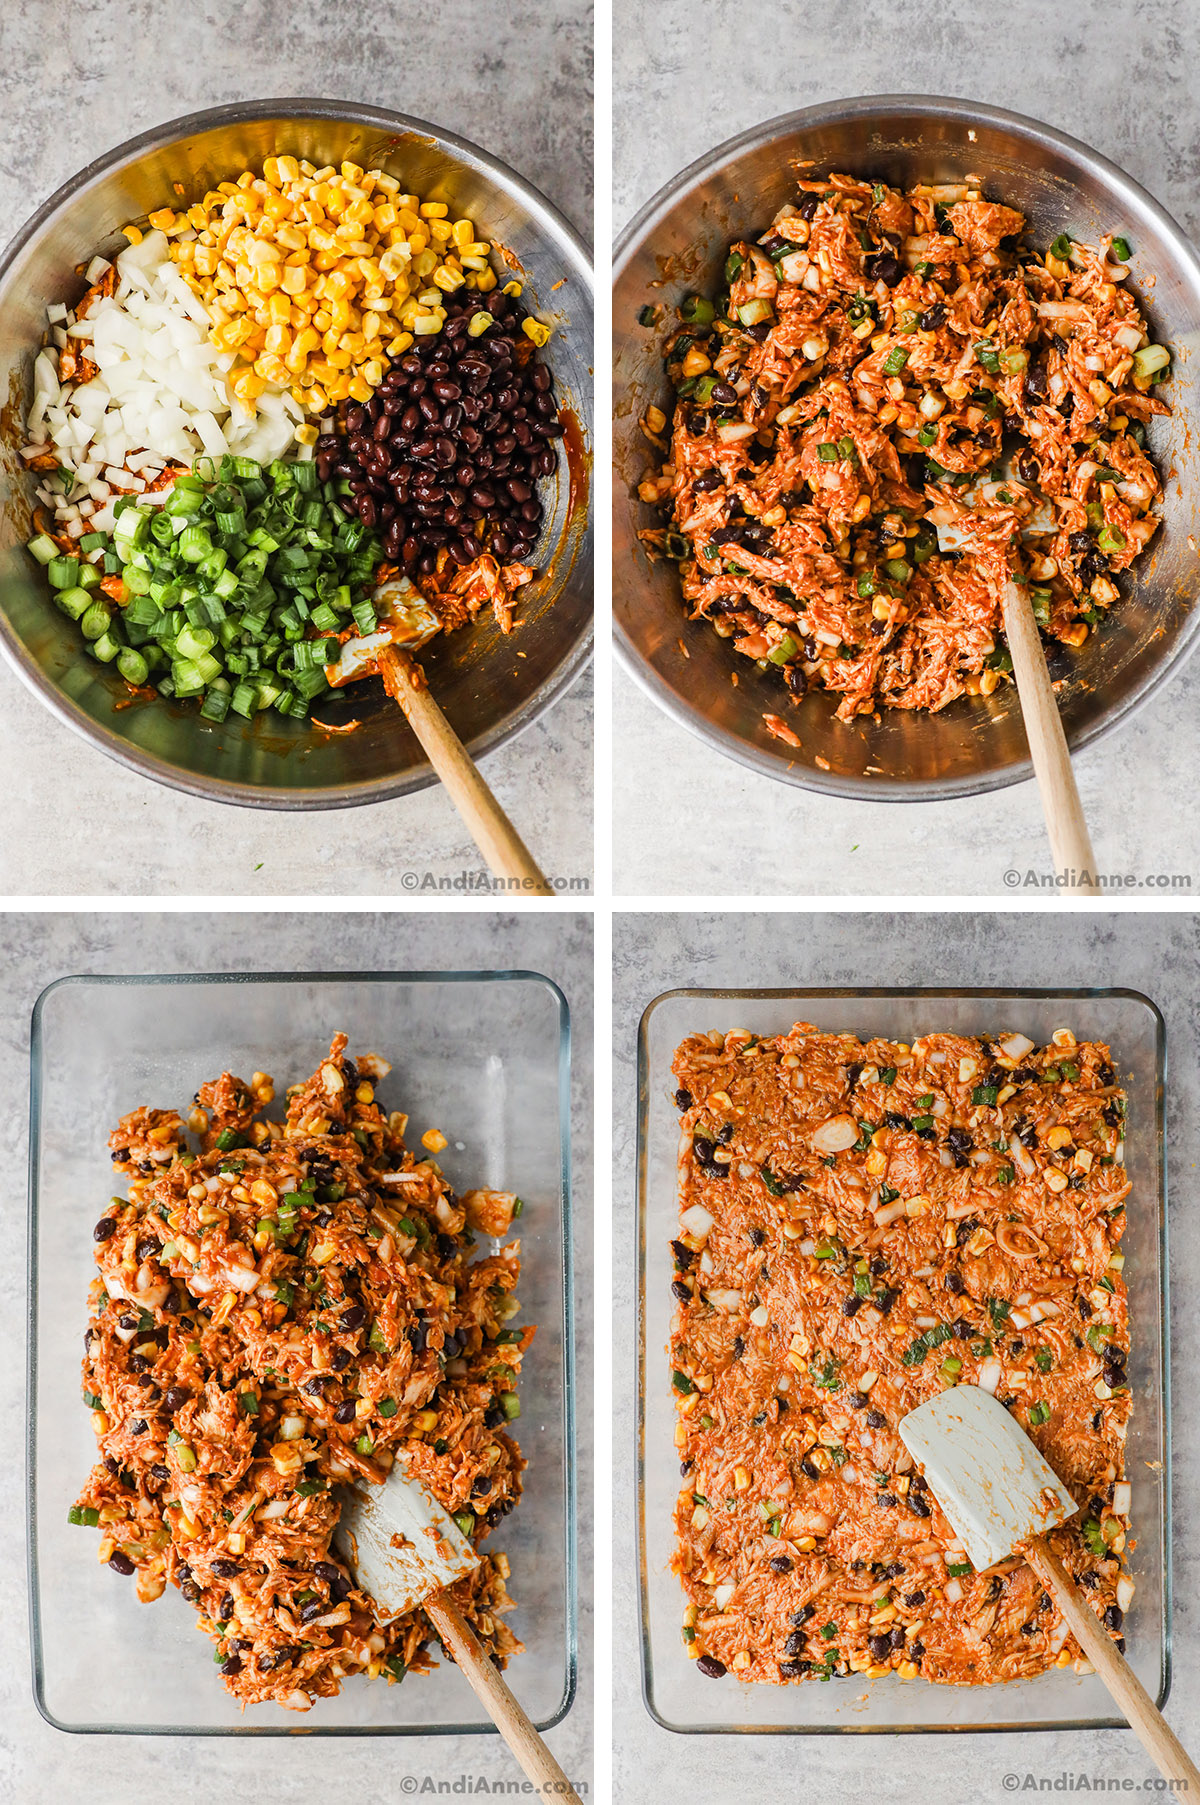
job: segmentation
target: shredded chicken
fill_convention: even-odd
[[[101,1456],[70,1514],[102,1530],[101,1558],[135,1581],[142,1601],[157,1599],[171,1582],[195,1608],[228,1690],[244,1705],[268,1701],[302,1711],[358,1671],[393,1682],[430,1666],[432,1628],[419,1610],[382,1624],[331,1542],[341,1510],[333,1486],[350,1478],[381,1482],[399,1452],[477,1546],[519,1501],[524,1460],[506,1427],[517,1414],[515,1386],[534,1328],[514,1329],[519,1242],[477,1257],[466,1217],[498,1239],[509,1233],[519,1200],[507,1193],[473,1193],[461,1204],[434,1163],[405,1149],[403,1116],[381,1111],[373,1087],[388,1067],[372,1055],[351,1062],[341,1033],[313,1077],[289,1090],[285,1122],[261,1119],[274,1090],[264,1073],[247,1083],[228,1073],[199,1089],[188,1123],[201,1148],[193,1151],[178,1113],[140,1107],[124,1117],[110,1139],[114,1168],[129,1179],[129,1202],[116,1199],[95,1228],[97,1262],[82,1377]],[[522,1646],[505,1625],[507,1556],[485,1552],[481,1566],[452,1590],[497,1664]]]
[[[842,720],[888,707],[939,710],[961,695],[990,694],[1012,669],[1002,634],[1002,593],[1009,572],[1028,587],[1037,618],[1049,636],[1078,648],[1119,594],[1112,576],[1130,567],[1154,534],[1161,479],[1145,452],[1145,423],[1170,409],[1152,391],[1170,367],[1125,283],[1127,247],[1107,235],[1097,249],[1060,239],[1043,257],[1017,245],[1025,220],[966,184],[899,191],[838,175],[804,182],[758,243],[735,242],[726,265],[728,296],[687,299],[665,352],[678,395],[666,464],[638,492],[668,514],[668,525],[641,535],[653,552],[677,559],[688,607],[763,669],[777,668],[794,698],[817,686],[836,692]]]

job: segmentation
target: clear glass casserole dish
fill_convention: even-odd
[[[672,1513],[680,1481],[673,1440],[675,1418],[666,1353],[672,1309],[670,1240],[677,1218],[676,1162],[679,1132],[670,1060],[689,1033],[747,1028],[764,1036],[786,1031],[795,1023],[909,1041],[921,1033],[995,1034],[1007,1028],[1044,1044],[1057,1026],[1108,1043],[1129,1099],[1125,1163],[1133,1186],[1123,1247],[1132,1343],[1128,1369],[1135,1398],[1126,1451],[1135,1547],[1128,1566],[1138,1585],[1124,1624],[1128,1660],[1161,1707],[1170,1682],[1170,1470],[1165,1139],[1166,1028],[1157,1007],[1143,995],[1127,990],[1066,991],[891,989],[785,991],[688,989],[665,993],[649,1005],[641,1020],[638,1045],[638,1329],[637,1512],[643,1694],[649,1714],[664,1728],[685,1733],[834,1733],[1121,1728],[1100,1679],[1064,1668],[1007,1685],[953,1687],[888,1676],[773,1686],[704,1678],[685,1654],[681,1634],[683,1593],[669,1566],[674,1546]]]
[[[280,1086],[308,1076],[337,1029],[349,1034],[351,1053],[374,1051],[393,1062],[380,1102],[410,1113],[409,1144],[439,1127],[451,1143],[438,1158],[454,1185],[513,1189],[523,1196],[521,1321],[539,1325],[522,1376],[518,1438],[528,1462],[523,1501],[494,1537],[510,1557],[516,1610],[508,1621],[527,1648],[509,1667],[508,1680],[531,1717],[544,1729],[563,1718],[575,1694],[576,1586],[569,1164],[569,1017],[564,997],[549,979],[527,972],[67,977],[42,992],[33,1012],[31,1058],[28,1470],[30,1609],[34,1692],[39,1711],[56,1728],[82,1732],[239,1735],[434,1735],[492,1730],[464,1679],[449,1662],[396,1686],[355,1678],[303,1716],[269,1705],[243,1713],[219,1683],[206,1640],[173,1587],[152,1607],[138,1604],[132,1583],[96,1566],[96,1533],[69,1526],[66,1513],[95,1458],[95,1442],[80,1397],[80,1363],[95,1222],[113,1189],[106,1139],[121,1113],[142,1103],[186,1107],[199,1083],[226,1070],[270,1072]]]

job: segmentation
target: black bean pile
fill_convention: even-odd
[[[319,480],[348,477],[351,493],[342,505],[382,533],[387,559],[412,576],[433,574],[442,547],[456,566],[466,566],[487,550],[503,564],[526,560],[536,544],[544,516],[536,484],[556,468],[554,440],[562,435],[551,372],[521,329],[522,310],[516,298],[493,292],[486,299],[447,297],[447,322],[439,335],[421,338],[386,373],[371,402],[344,410],[344,437],[328,432],[317,441],[316,458]],[[494,321],[477,337],[467,330],[474,314],[487,311]]]

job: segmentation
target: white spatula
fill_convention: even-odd
[[[1096,1617],[1046,1538],[1049,1532],[1075,1514],[1080,1508],[1018,1422],[999,1401],[976,1386],[960,1384],[921,1405],[900,1420],[899,1432],[978,1572],[1015,1553],[1021,1554],[1056,1600],[1069,1629],[1163,1775],[1200,1798],[1200,1773]]]
[[[495,1668],[447,1589],[477,1568],[481,1560],[448,1513],[409,1469],[401,1455],[382,1485],[340,1488],[342,1510],[336,1538],[360,1588],[373,1599],[379,1620],[386,1621],[421,1607],[528,1777],[545,1797],[580,1804],[577,1794],[500,1673]]]

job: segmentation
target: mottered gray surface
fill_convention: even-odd
[[[0,1805],[31,1805],[50,1798],[67,1805],[116,1805],[169,1793],[182,1805],[253,1797],[257,1805],[299,1805],[318,1797],[385,1805],[399,1798],[494,1793],[523,1782],[498,1736],[317,1740],[303,1735],[306,1719],[296,1718],[297,1737],[269,1741],[66,1735],[43,1722],[34,1705],[30,1676],[24,1517],[26,1236],[21,1232],[26,1146],[30,1011],[44,986],[70,973],[531,969],[552,978],[567,996],[572,1022],[572,1129],[578,1434],[580,1674],[576,1704],[547,1740],[569,1777],[590,1787],[592,1754],[591,1385],[593,951],[590,915],[362,914],[341,917],[335,934],[321,914],[8,915],[0,949],[0,1156],[7,1174],[8,1252],[0,1264],[0,1509],[10,1529],[0,1546],[0,1609],[9,1628],[0,1676]]]
[[[1194,1753],[1200,1715],[1200,1611],[1194,1595],[1200,1536],[1192,1504],[1200,1478],[1200,1438],[1192,1405],[1200,1380],[1189,1288],[1200,1253],[1200,1232],[1191,1206],[1200,1120],[1200,1088],[1194,1052],[1200,1033],[1200,927],[1192,914],[1075,914],[855,914],[621,915],[614,922],[614,1632],[614,1793],[626,1805],[677,1797],[724,1805],[783,1798],[803,1804],[867,1797],[875,1801],[954,1800],[959,1805],[988,1805],[1075,1777],[1051,1796],[1080,1791],[1079,1775],[1132,1792],[1154,1785],[1157,1773],[1130,1731],[1103,1731],[867,1737],[679,1736],[656,1726],[641,1699],[634,1502],[636,1036],[641,1013],[656,996],[676,987],[729,988],[906,987],[1130,987],[1150,997],[1166,1017],[1168,1043],[1168,1211],[1175,1300],[1172,1338],[1174,1545],[1173,1684],[1165,1715]]]
[[[1092,145],[1143,184],[1195,239],[1200,233],[1200,97],[1189,75],[1200,54],[1200,9],[1190,0],[1012,0],[999,10],[983,1],[845,0],[830,8],[804,7],[785,0],[707,0],[701,12],[687,0],[615,0],[614,227],[618,232],[674,173],[736,133],[781,113],[836,99],[894,91],[968,97],[1038,118]],[[902,806],[839,800],[798,790],[742,769],[674,723],[618,668],[614,678],[614,888],[619,895],[997,894],[1008,870],[1050,872],[1038,794],[1031,781],[981,798]],[[1100,870],[1147,877],[1180,873],[1200,884],[1196,858],[1200,810],[1185,786],[1194,762],[1200,669],[1194,662],[1134,722],[1075,760]],[[702,820],[678,802],[702,796]]]
[[[197,109],[234,101],[291,96],[342,98],[412,113],[484,145],[543,191],[586,238],[590,237],[592,160],[591,0],[560,0],[552,10],[526,0],[443,0],[435,7],[396,3],[332,11],[313,0],[191,0],[166,8],[143,0],[12,0],[0,10],[0,242],[6,242],[44,199],[96,156],[143,129]],[[192,799],[124,770],[52,717],[4,664],[0,665],[0,892],[12,894],[392,894],[406,869],[449,877],[483,863],[445,794],[437,786],[407,798],[319,816],[249,810]],[[590,878],[592,870],[592,685],[589,671],[538,724],[482,762],[483,772],[548,876]],[[72,824],[69,837],[45,831],[47,821]]]

